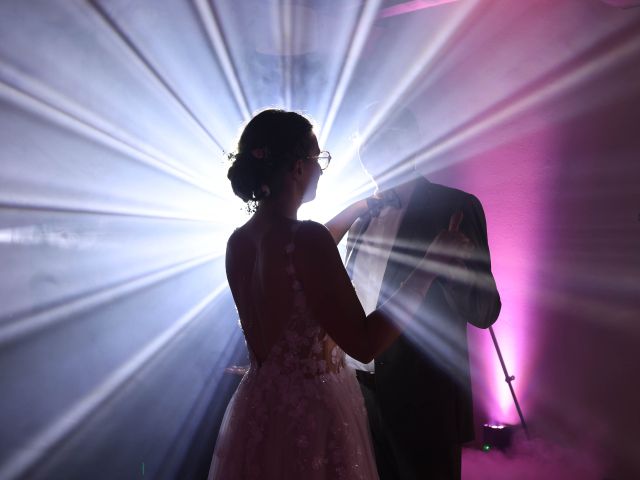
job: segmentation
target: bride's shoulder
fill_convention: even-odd
[[[328,229],[323,224],[310,220],[306,220],[298,222],[296,236],[296,243],[300,243],[304,245],[317,246],[334,245],[334,242]]]
[[[247,231],[246,224],[241,227],[237,228],[232,232],[227,241],[226,252],[227,250],[227,257],[237,251],[244,251],[253,249],[253,241],[249,231]]]
[[[234,229],[230,236],[229,237],[227,243],[228,246],[235,244],[242,241],[246,236],[246,232],[245,232],[243,227],[239,227],[235,229]]]
[[[301,221],[297,221],[297,225],[299,230],[317,230],[315,231],[323,230],[327,230],[325,226],[322,224],[312,220],[303,220]]]
[[[332,236],[328,229],[322,224],[311,221],[304,221],[298,226],[294,242],[297,253],[298,261],[310,268],[313,271],[327,267],[328,264],[333,264],[334,257],[339,259],[339,254]]]

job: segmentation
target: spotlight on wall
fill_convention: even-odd
[[[483,441],[482,450],[488,452],[493,449],[497,449],[503,451],[507,450],[511,444],[513,435],[516,427],[512,425],[500,424],[483,424]]]

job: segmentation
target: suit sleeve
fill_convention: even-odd
[[[353,278],[353,271],[355,260],[355,256],[357,252],[356,248],[356,244],[363,231],[367,228],[369,221],[364,217],[359,217],[354,223],[347,233],[347,241],[345,259],[345,267],[350,278]]]
[[[474,195],[468,195],[462,208],[464,216],[459,230],[472,241],[474,248],[471,258],[464,262],[466,266],[460,278],[446,280],[443,282],[446,299],[452,309],[469,323],[480,328],[488,328],[497,320],[501,307],[501,301],[491,269],[490,253],[489,253],[485,215],[480,201]]]

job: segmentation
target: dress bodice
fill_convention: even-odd
[[[264,374],[277,375],[300,375],[306,378],[333,373],[338,373],[344,366],[345,354],[327,333],[314,316],[308,307],[304,289],[296,272],[293,259],[296,247],[295,240],[295,235],[297,231],[304,222],[296,222],[291,229],[291,241],[285,246],[286,262],[285,270],[290,284],[285,286],[293,291],[293,300],[292,313],[279,338],[273,345],[266,358],[260,363],[249,346],[248,350],[251,362],[251,369],[265,370]]]

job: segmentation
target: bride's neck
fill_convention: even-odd
[[[292,198],[288,198],[284,195],[281,195],[277,198],[266,198],[260,202],[256,211],[256,216],[269,220],[274,220],[280,218],[286,218],[292,220],[297,220],[297,212],[300,205],[300,202]]]

